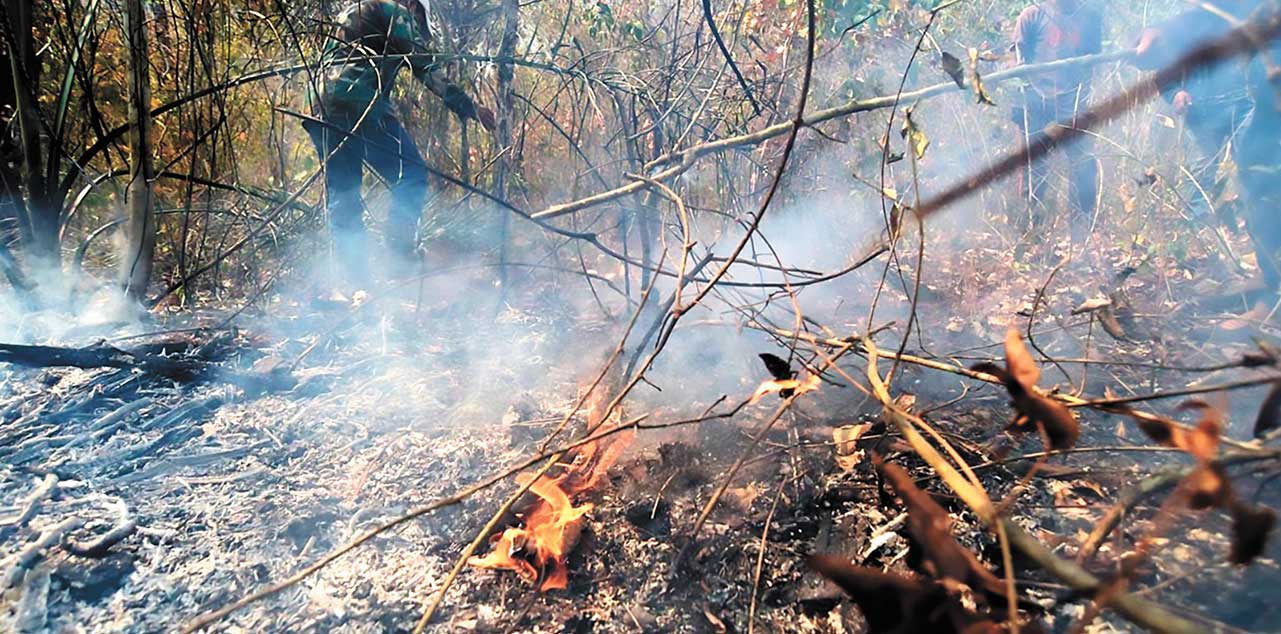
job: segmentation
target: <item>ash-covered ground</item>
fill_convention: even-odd
[[[105,345],[166,358],[198,360],[217,370],[184,382],[129,365],[97,369],[5,367],[0,396],[0,551],[4,558],[3,630],[26,632],[167,632],[293,574],[371,528],[521,464],[572,409],[622,337],[630,308],[608,318],[580,295],[533,283],[498,302],[461,301],[466,283],[366,298],[364,305],[319,306],[282,297],[274,310],[225,324],[221,312],[59,333],[39,343],[88,348]],[[689,535],[699,512],[779,402],[773,395],[731,417],[639,432],[602,483],[576,500],[595,504],[568,562],[569,588],[542,594],[510,573],[464,568],[427,631],[528,632],[724,632],[761,631],[858,632],[867,627],[855,606],[804,566],[805,554],[834,553],[864,565],[903,570],[911,560],[902,507],[882,489],[866,457],[874,449],[909,468],[952,514],[958,541],[998,573],[1001,559],[995,540],[883,424],[878,408],[837,374],[818,390],[801,398],[746,459],[695,541]],[[1014,277],[980,274],[980,266],[960,257],[928,279],[908,351],[962,367],[998,356],[1005,328],[1040,312],[1038,346],[1059,359],[1091,357],[1114,365],[1045,364],[1043,385],[1094,397],[1124,389],[1137,393],[1219,383],[1258,374],[1237,368],[1195,374],[1169,368],[1221,364],[1255,348],[1237,324],[1172,296],[1148,274],[1121,282],[1131,307],[1118,316],[1129,332],[1116,339],[1089,313],[1073,316],[1073,309],[1107,288],[1080,271],[1066,271],[1034,307],[1035,292],[1053,269],[1047,265]],[[375,538],[291,587],[237,611],[211,627],[225,632],[398,632],[411,630],[465,548],[517,484],[510,479]],[[1010,507],[1009,514],[1067,560],[1126,488],[1186,459],[1154,449],[1130,421],[1087,410],[1080,452],[1053,458]],[[660,425],[727,411],[769,378],[756,353],[787,354],[782,341],[747,326],[741,312],[702,309],[681,326],[657,364],[613,418]],[[1131,588],[1184,614],[1203,615],[1238,629],[1267,631],[1281,620],[1270,594],[1278,579],[1276,542],[1248,569],[1227,564],[1226,518],[1215,512],[1183,516],[1159,535],[1154,555],[1134,575]],[[892,386],[964,453],[994,498],[1008,494],[1032,461],[1006,460],[1041,450],[1038,439],[1001,433],[1011,416],[1003,390],[946,373],[904,364]],[[1067,631],[1089,602],[1028,561],[1015,559],[1015,572],[1032,618],[1054,631]],[[840,337],[864,332],[867,310],[851,302],[876,276],[871,271],[821,295],[799,295],[815,335]],[[1147,534],[1163,494],[1139,503],[1085,567],[1104,576]],[[878,320],[882,347],[898,346],[910,296],[890,284]],[[1258,388],[1221,399],[1229,414],[1228,436],[1245,441],[1263,390]],[[1237,489],[1256,501],[1278,503],[1266,463],[1232,471]],[[617,365],[647,355],[654,342],[636,343],[658,314],[651,310],[640,318]],[[856,447],[835,447],[836,429],[870,423]],[[1132,626],[1106,612],[1089,631],[1128,631]],[[865,361],[851,354],[840,363],[849,376],[862,376]],[[94,541],[119,529],[124,538],[95,549]],[[606,394],[622,385],[617,370],[601,383]],[[1175,413],[1176,401],[1154,403],[1155,412]],[[570,430],[581,431],[587,411],[571,417]],[[508,514],[498,528],[519,524],[519,514]],[[976,302],[989,306],[986,312],[957,309]],[[672,564],[688,545],[684,568]]]

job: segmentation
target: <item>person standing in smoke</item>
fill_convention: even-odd
[[[1269,81],[1265,52],[1276,60],[1281,53],[1281,44],[1275,39],[1264,53],[1257,52],[1244,62],[1236,60],[1186,74],[1172,85],[1158,86],[1176,108],[1186,111],[1188,126],[1203,147],[1221,147],[1232,137],[1232,148],[1245,205],[1246,225],[1256,253],[1263,289],[1275,295],[1281,287],[1281,225],[1276,216],[1281,209],[1281,112],[1278,108],[1276,89]],[[1200,5],[1142,33],[1136,48],[1135,63],[1140,69],[1154,70],[1173,65],[1184,55],[1223,36],[1265,3],[1261,0],[1217,0],[1209,6]]]
[[[409,65],[415,77],[463,121],[478,120],[488,131],[494,128],[494,113],[474,102],[463,90],[443,77],[435,67],[432,48],[429,0],[358,0],[343,10],[324,49],[316,103],[321,118],[305,125],[325,169],[328,220],[335,259],[348,283],[358,289],[369,281],[368,241],[360,192],[364,162],[389,184],[391,201],[384,237],[394,265],[404,266],[413,261],[417,228],[427,193],[427,170],[411,136],[402,127],[390,105],[390,91],[400,67]]]
[[[1102,40],[1102,19],[1099,11],[1082,0],[1045,0],[1025,8],[1018,17],[1014,29],[1013,44],[1018,64],[1042,63],[1100,52]],[[1030,77],[1023,91],[1021,102],[1012,112],[1014,122],[1019,127],[1020,142],[1030,142],[1045,134],[1054,134],[1054,126],[1074,125],[1076,117],[1087,110],[1093,72],[1092,67],[1073,67]],[[1070,223],[1074,243],[1082,243],[1091,224],[1098,190],[1098,168],[1087,140],[1080,139],[1060,149],[1068,162],[1068,194],[1072,212]],[[1041,229],[1046,220],[1042,208],[1046,205],[1050,175],[1043,159],[1025,167],[1018,181],[1018,196],[1027,204],[1018,206],[1011,223],[1021,231]]]

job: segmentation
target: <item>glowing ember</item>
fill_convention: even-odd
[[[806,393],[818,389],[821,382],[818,376],[812,374],[803,379],[768,380],[759,385],[748,404],[754,404],[768,394],[781,392],[785,390],[791,390],[797,395]]]

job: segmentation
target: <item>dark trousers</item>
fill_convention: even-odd
[[[1074,242],[1083,240],[1093,218],[1098,191],[1098,167],[1092,152],[1092,145],[1087,138],[1079,138],[1055,149],[1051,154],[1061,154],[1068,163],[1068,196],[1072,211],[1070,221]],[[1084,103],[1078,103],[1074,95],[1053,99],[1045,99],[1029,92],[1025,100],[1025,107],[1014,109],[1013,118],[1019,129],[1019,142],[1035,143],[1059,124],[1072,125],[1078,113],[1086,108]],[[1026,206],[1020,206],[1011,221],[1021,232],[1042,227],[1047,219],[1045,207],[1048,203],[1049,185],[1053,174],[1046,164],[1049,154],[1020,170],[1018,196],[1027,202]]]
[[[355,117],[330,112],[326,125],[313,121],[306,127],[325,168],[328,220],[335,257],[343,275],[352,283],[361,284],[368,281],[369,273],[367,232],[363,218],[364,209],[361,194],[363,164],[367,163],[389,185],[391,196],[388,223],[384,231],[385,243],[394,256],[411,261],[416,241],[415,234],[427,193],[427,173],[415,143],[392,114],[371,115],[361,122]]]
[[[1240,181],[1247,205],[1246,217],[1248,229],[1263,278],[1271,290],[1281,290],[1281,196],[1281,115],[1261,106],[1256,110],[1254,119],[1237,146],[1237,161]]]

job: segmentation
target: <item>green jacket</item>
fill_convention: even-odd
[[[336,27],[323,49],[319,101],[327,117],[361,115],[368,107],[370,119],[384,114],[391,88],[401,67],[408,65],[417,79],[445,102],[446,106],[463,118],[476,118],[475,105],[462,89],[447,80],[434,66],[434,54],[429,45],[430,35],[407,8],[395,0],[360,0],[346,8],[338,17]],[[416,58],[368,59],[381,55],[420,55]]]

